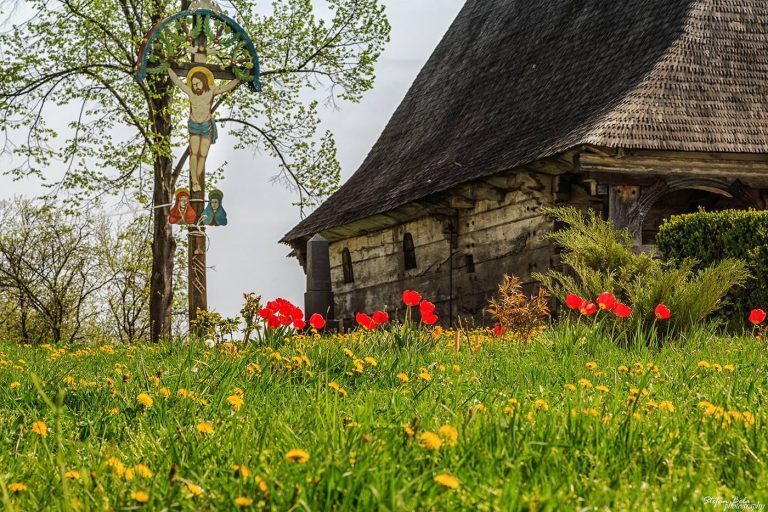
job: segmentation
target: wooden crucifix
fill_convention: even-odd
[[[224,95],[233,91],[242,83],[247,83],[252,91],[259,92],[259,62],[252,42],[242,27],[223,13],[216,3],[209,0],[196,0],[188,8],[157,23],[145,37],[140,50],[136,79],[143,80],[147,73],[165,73],[178,88],[187,95],[190,108],[187,122],[190,188],[177,189],[169,217],[171,223],[185,225],[188,231],[188,288],[190,331],[200,310],[207,310],[206,226],[222,226],[227,224],[227,217],[222,204],[223,192],[213,189],[206,200],[205,166],[210,149],[217,139],[217,131],[213,115],[214,105]],[[225,80],[222,84],[216,85],[216,79]]]

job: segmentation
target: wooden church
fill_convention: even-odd
[[[768,3],[763,0],[468,0],[416,79],[360,168],[336,193],[282,238],[305,267],[307,240],[318,233],[329,241],[331,276],[337,318],[351,319],[357,311],[400,308],[402,289],[418,289],[435,303],[443,323],[483,322],[483,310],[505,272],[527,277],[558,262],[554,249],[541,236],[554,228],[552,221],[541,214],[541,206],[566,204],[596,209],[633,233],[638,246],[652,244],[661,220],[674,213],[731,208],[765,208],[768,203]]]

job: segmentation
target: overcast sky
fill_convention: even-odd
[[[283,296],[302,305],[305,275],[295,259],[285,258],[290,249],[277,241],[300,220],[298,209],[290,204],[296,199],[291,193],[268,181],[277,172],[277,165],[270,158],[245,151],[232,151],[233,141],[223,132],[209,155],[208,168],[215,168],[223,161],[229,162],[221,188],[225,195],[223,203],[228,213],[229,226],[210,228],[209,270],[208,281],[209,307],[226,315],[235,315],[241,307],[243,293],[252,291],[266,298]],[[376,65],[376,84],[358,104],[339,103],[340,110],[322,111],[323,126],[335,134],[343,181],[348,179],[362,162],[416,76],[462,6],[464,0],[383,0],[392,28],[391,41]],[[37,194],[39,189],[34,181],[15,182],[6,176],[0,176],[0,198]],[[0,156],[0,169],[6,170],[11,163]]]

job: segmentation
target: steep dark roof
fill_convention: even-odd
[[[383,212],[468,181],[523,165],[581,144],[666,150],[768,153],[768,1],[757,0],[468,0],[431,56],[360,168],[337,192],[282,239],[287,242]]]

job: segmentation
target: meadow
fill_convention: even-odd
[[[765,341],[751,336],[719,336],[702,327],[659,348],[621,347],[589,324],[564,321],[535,335],[529,343],[514,342],[485,332],[456,333],[435,328],[418,343],[398,348],[385,333],[358,331],[342,335],[293,336],[273,345],[222,343],[211,349],[201,342],[169,342],[155,345],[43,346],[0,345],[0,491],[5,510],[494,510],[720,510],[736,498],[763,509],[768,502],[766,411],[768,364]]]

